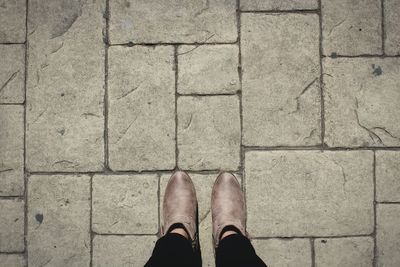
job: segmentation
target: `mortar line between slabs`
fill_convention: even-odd
[[[320,76],[319,82],[320,86],[320,111],[321,115],[320,119],[321,119],[320,125],[321,129],[320,137],[323,151],[325,148],[325,112],[324,91],[324,80],[323,61],[323,24],[322,5],[322,1],[318,0],[319,12],[318,11],[319,21],[319,54]]]
[[[381,29],[382,47],[382,54],[384,55],[386,54],[385,47],[386,32],[385,25],[385,0],[381,0]]]
[[[315,267],[315,238],[310,238],[310,242],[311,256],[311,266],[314,267]]]
[[[377,213],[376,215],[377,209],[377,204],[376,199],[377,201],[376,184],[376,154],[374,150],[373,155],[373,192],[374,198],[373,202],[374,218],[374,224],[373,239],[374,243],[373,256],[373,266],[377,266],[377,242],[376,238],[377,230]]]
[[[28,240],[28,179],[26,163],[27,162],[26,157],[26,143],[27,121],[27,95],[28,73],[28,50],[29,46],[28,37],[28,33],[29,29],[28,25],[29,7],[29,0],[26,0],[25,3],[26,7],[25,22],[25,63],[24,67],[25,69],[24,80],[25,78],[24,85],[24,115],[23,121],[24,125],[23,127],[24,131],[23,140],[23,149],[24,147],[23,153],[24,175],[23,173],[24,181],[24,256],[26,263],[27,267],[29,263],[28,256],[29,256],[28,249],[27,238]]]
[[[109,45],[109,21],[110,17],[109,0],[106,0],[104,19],[105,26],[104,31],[104,57],[104,98],[103,102],[104,108],[104,132],[103,136],[104,142],[104,168],[108,170],[109,168],[109,152],[108,131],[108,114],[109,110],[108,99],[108,81],[109,71],[108,67],[109,63],[109,55],[108,51]]]
[[[178,166],[179,153],[178,142],[178,92],[178,81],[179,77],[178,68],[179,68],[178,64],[178,46],[174,45],[173,49],[174,67],[174,79],[175,77],[174,85],[175,99],[174,97],[175,105],[175,154],[175,169],[179,169]]]

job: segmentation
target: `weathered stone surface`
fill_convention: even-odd
[[[400,55],[400,5],[398,0],[384,0],[384,15],[385,21],[384,19],[385,27],[385,50],[386,54],[393,55]]]
[[[24,251],[24,201],[18,200],[0,199],[0,252],[20,252]]]
[[[312,145],[320,143],[320,78],[318,37],[318,15],[284,14],[278,15],[252,14],[242,14],[241,41],[242,49],[243,83],[243,141],[245,145],[267,146]]]
[[[374,0],[322,0],[322,23],[323,45],[323,53],[326,55],[334,55],[336,54],[343,55],[382,54],[381,2]]]
[[[382,267],[397,267],[400,262],[400,205],[396,204],[378,204],[377,209],[377,266]]]
[[[27,168],[31,171],[98,171],[103,169],[104,153],[103,137],[104,133],[103,101],[104,95],[104,48],[102,37],[104,1],[78,1],[58,0],[54,1],[32,0],[29,4],[29,50],[27,92]]]
[[[1,60],[0,67],[0,103],[24,103],[24,86],[25,66],[24,68],[25,60],[25,45],[0,45],[0,56]]]
[[[376,195],[377,201],[390,202],[400,202],[400,151],[376,151]]]
[[[29,266],[43,266],[47,264],[50,266],[88,266],[90,261],[90,177],[86,176],[72,176],[54,175],[42,176],[34,175],[29,177],[28,204],[28,238],[27,236],[29,254],[28,261]]]
[[[374,248],[374,240],[370,237],[353,237],[351,238],[340,238],[318,239],[315,240],[315,266],[343,267],[366,266],[373,266]]]
[[[1,0],[0,3],[0,43],[21,43],[25,42],[26,28],[26,0]]]
[[[252,243],[255,249],[258,256],[269,266],[306,267],[311,266],[311,250],[310,241],[306,239],[294,239],[290,240],[270,239],[265,240],[253,240]]]
[[[178,80],[178,92],[182,94],[193,93],[207,94],[220,93],[232,93],[240,89],[240,85],[238,73],[238,45],[214,45],[188,46],[184,46],[180,46],[178,50],[178,61],[179,69]]]
[[[93,179],[93,206],[92,229],[97,233],[134,234],[156,234],[158,230],[158,201],[157,197],[158,185],[158,179],[157,175],[142,174],[144,175],[95,175]]]
[[[240,0],[241,10],[291,10],[318,9],[318,0],[282,0],[278,1],[272,0]]]
[[[2,267],[25,267],[26,265],[25,261],[24,256],[23,254],[0,254],[0,262]]]
[[[157,238],[156,236],[95,236],[93,242],[93,266],[99,267],[118,266],[125,266],[140,267],[144,266],[150,257]]]
[[[0,105],[0,196],[14,196],[23,195],[24,185],[24,161],[23,157],[24,141],[24,130],[23,113],[24,111],[22,106],[9,105],[5,106]]]
[[[368,146],[396,146],[400,145],[400,111],[399,107],[400,99],[400,90],[398,90],[400,83],[400,60],[395,58],[387,58],[383,59],[375,58],[346,58],[330,59],[326,58],[324,61],[324,72],[327,74],[324,76],[325,112],[325,127],[326,131],[325,138],[327,144],[332,147],[341,146],[351,147]]]
[[[150,47],[142,46],[136,46],[131,48],[119,47],[109,48],[109,136],[110,168],[114,170],[142,170],[173,169],[175,165],[175,92],[174,86],[175,78],[173,67],[173,46]]]
[[[195,186],[198,203],[199,228],[200,244],[202,255],[202,262],[203,266],[215,266],[213,243],[212,242],[212,229],[211,206],[211,198],[212,188],[216,178],[217,178],[218,174],[203,174],[189,173],[190,176]],[[161,222],[163,225],[163,202],[165,190],[171,174],[166,174],[161,176],[160,185],[160,216]],[[235,175],[241,183],[241,176],[235,174]]]
[[[238,169],[240,158],[240,127],[239,100],[237,96],[207,96],[205,97],[182,97],[178,98],[177,108],[178,112],[178,166],[183,169],[188,170],[217,169],[234,170]]]
[[[246,188],[249,233],[256,237],[293,236],[322,236],[368,234],[373,232],[373,153],[369,151],[274,151],[256,151],[246,153],[245,158]]]
[[[110,2],[111,15],[110,22],[110,35],[111,43],[157,43],[161,42],[168,43],[219,42],[234,42],[237,38],[236,13],[236,1],[214,0],[203,1],[197,0],[186,1],[174,0],[166,2],[162,0],[153,1],[139,0],[117,0]]]

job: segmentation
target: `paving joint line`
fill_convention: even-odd
[[[374,219],[374,228],[373,233],[372,235],[374,244],[373,251],[373,266],[377,266],[377,241],[376,237],[377,233],[377,205],[376,198],[377,200],[376,181],[376,154],[374,150],[373,155],[373,193],[374,197],[373,201]]]
[[[90,242],[90,259],[89,266],[93,266],[93,242],[94,236],[92,227],[93,223],[93,218],[92,220],[93,214],[93,176],[95,175],[91,175],[90,178],[90,200],[89,223]]]
[[[28,28],[29,6],[29,0],[25,0],[25,6],[26,4],[25,11],[25,43],[24,74],[24,106],[23,121],[24,125],[23,127],[24,131],[23,138],[23,164],[24,169],[23,173],[24,181],[24,257],[26,261],[26,266],[30,265],[29,264],[29,256],[27,240],[28,238],[28,179],[26,161],[27,163],[26,156],[26,149],[27,151],[26,143],[27,121],[27,94],[28,72],[28,49],[29,45],[28,38],[28,34],[29,26]]]
[[[179,77],[178,68],[178,46],[174,45],[173,53],[174,63],[174,79],[175,77],[174,85],[175,99],[174,97],[175,105],[175,153],[175,168],[178,169],[179,150],[178,145],[178,81]]]
[[[319,9],[318,10],[319,12],[317,13],[319,17],[319,54],[320,76],[319,80],[320,90],[320,114],[321,123],[320,121],[321,132],[320,134],[321,144],[321,149],[324,150],[326,145],[325,144],[325,110],[324,89],[325,85],[324,80],[323,60],[322,55],[323,57],[323,24],[322,5],[322,1],[318,0],[318,5]]]
[[[377,54],[368,54],[350,55],[340,55],[334,54],[336,55],[324,55],[321,57],[325,58],[329,58],[333,59],[340,58],[384,58],[398,58],[400,57],[400,53],[399,55],[395,55]]]
[[[125,43],[120,43],[114,44],[110,43],[109,46],[120,46],[125,47],[144,46],[152,46],[150,47],[157,46],[178,46],[189,45],[194,46],[213,45],[233,45],[237,44],[237,39],[236,41],[230,42],[209,42],[211,43],[205,42],[166,42],[148,43],[144,42],[140,43],[135,43],[131,42]]]
[[[338,235],[326,236],[312,235],[298,236],[292,235],[294,236],[275,236],[255,237],[251,237],[251,239],[258,240],[280,239],[284,240],[301,239],[311,239],[309,238],[318,239],[334,239],[345,238],[364,237],[372,237],[373,235],[373,233],[369,234],[365,234],[345,235]]]
[[[280,15],[289,14],[305,14],[303,15],[312,14],[317,14],[319,11],[319,9],[296,9],[292,10],[239,10],[240,13],[249,13],[268,14],[276,14]]]
[[[385,8],[384,0],[381,0],[381,29],[382,47],[382,52],[384,56],[386,54],[385,47],[386,34],[385,23]]]
[[[313,150],[336,151],[361,151],[365,150],[374,151],[399,151],[400,147],[324,147],[323,150],[321,145],[316,146],[263,146],[244,146],[244,150],[247,152],[248,151],[290,151],[294,150],[303,151]]]
[[[105,5],[106,3],[104,14],[104,30],[103,34],[104,42],[104,73],[104,92],[103,107],[104,111],[103,116],[104,114],[104,131],[103,135],[104,141],[104,168],[109,170],[109,153],[108,130],[108,114],[109,110],[108,95],[108,81],[109,71],[108,67],[109,63],[108,51],[109,45],[109,27],[110,11],[109,0],[106,0]]]

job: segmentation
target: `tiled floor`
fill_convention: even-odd
[[[178,167],[188,171],[194,180],[199,200],[201,240],[204,266],[214,266],[211,238],[210,195],[214,180],[221,169],[234,172],[240,179],[246,196],[248,216],[248,228],[258,253],[269,266],[400,266],[400,2],[395,0],[94,0],[0,0],[0,267],[39,266],[142,266],[151,253],[162,218],[159,214],[165,184],[173,169]]]

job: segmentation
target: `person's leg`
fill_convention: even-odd
[[[257,255],[253,247],[248,238],[240,234],[233,234],[226,237],[221,240],[217,249],[216,250],[216,266],[219,267],[266,267],[266,265]]]
[[[177,171],[171,177],[165,190],[163,205],[163,225],[160,232],[161,237],[157,242],[151,257],[145,266],[147,267],[182,266],[201,266],[201,259],[198,242],[197,223],[197,201],[194,186],[189,176],[185,173],[181,171]]]
[[[244,197],[237,179],[231,173],[221,173],[216,180],[213,189],[211,203],[212,209],[213,231],[214,245],[216,252],[216,263],[217,267],[223,267],[227,266],[234,267],[266,267],[265,263],[257,256],[253,247],[247,237],[246,226],[246,215]]]
[[[146,263],[145,267],[151,267],[174,266],[179,267],[188,266],[201,266],[201,264],[199,265],[199,256],[193,249],[190,241],[182,235],[175,233],[169,233],[158,240],[154,249],[151,257],[147,263]]]

